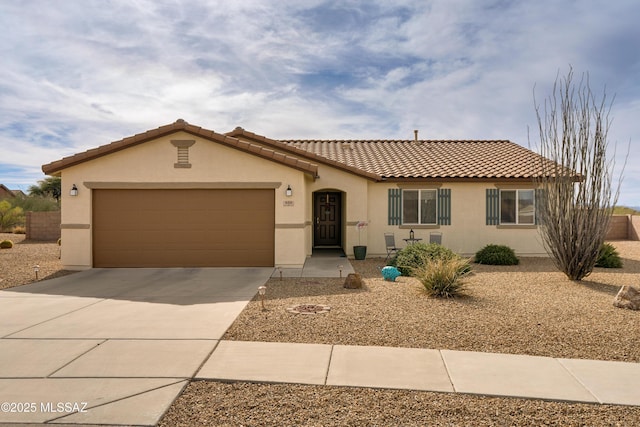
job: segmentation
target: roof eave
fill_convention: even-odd
[[[318,176],[318,165],[286,154],[282,157],[276,156],[276,151],[265,149],[229,136],[188,124],[188,123],[180,119],[173,123],[117,141],[43,165],[42,170],[47,175],[59,175],[62,170],[136,145],[174,133],[181,131],[212,141],[217,142],[229,147],[293,168],[310,175],[315,180]]]
[[[394,183],[411,182],[490,182],[514,182],[523,183],[525,182],[530,183],[535,179],[532,177],[502,177],[480,176],[468,176],[464,177],[454,176],[421,176],[419,177],[385,177],[385,181]]]
[[[301,157],[356,175],[374,181],[378,182],[386,180],[383,176],[365,171],[361,169],[349,166],[308,151],[296,148],[277,140],[275,140],[247,131],[240,127],[236,127],[233,131],[224,134],[236,138],[241,136],[254,141],[271,147],[280,150],[288,152],[296,156]]]

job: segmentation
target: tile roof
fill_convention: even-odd
[[[372,174],[376,174],[387,180],[400,179],[451,179],[475,179],[479,178],[496,179],[532,179],[540,174],[542,157],[534,152],[507,140],[291,140],[282,142],[290,146]]]
[[[318,173],[318,166],[304,159],[273,150],[267,147],[235,138],[196,126],[192,125],[179,118],[176,122],[123,139],[43,165],[42,169],[45,174],[51,175],[71,166],[109,154],[161,137],[180,131],[186,132],[254,155],[289,166],[316,177]]]
[[[7,187],[4,185],[0,183],[0,198],[9,197],[15,197],[16,195],[16,191],[21,191],[19,190],[11,190]]]
[[[530,180],[541,175],[543,157],[509,140],[274,140],[245,130],[239,127],[228,133],[222,134],[189,124],[180,119],[173,123],[43,165],[44,174],[54,174],[68,167],[176,132],[182,131],[295,168],[317,178],[319,165],[327,165],[375,181],[463,180],[490,180],[517,181]]]
[[[542,170],[541,163],[543,159],[540,155],[508,140],[274,140],[239,128],[226,134],[239,138],[252,140],[280,150],[285,149],[292,154],[306,157],[314,162],[328,164],[377,181],[384,180],[394,181],[434,179],[463,180],[479,179],[496,180],[530,180],[540,175]]]

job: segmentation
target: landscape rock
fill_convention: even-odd
[[[343,287],[349,289],[361,289],[363,286],[363,280],[361,275],[357,273],[349,273],[346,279]]]
[[[632,286],[628,286],[624,285],[626,286],[622,286],[620,290],[614,299],[613,304],[616,307],[629,309],[634,310],[640,310],[640,291]]]

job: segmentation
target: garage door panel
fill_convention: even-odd
[[[102,255],[104,266],[119,267],[154,267],[170,265],[175,267],[184,264],[190,267],[211,267],[212,261],[227,259],[222,266],[229,267],[246,267],[246,261],[250,258],[259,266],[269,266],[273,263],[271,251],[262,251],[230,250],[226,249],[221,251],[211,250],[205,252],[201,251],[148,251],[142,254],[138,251],[119,251],[107,252]]]
[[[274,245],[275,219],[274,190],[93,190],[93,233],[94,267],[137,267],[240,266],[274,266]]]

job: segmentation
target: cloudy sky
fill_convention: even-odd
[[[604,91],[613,102],[610,139],[619,166],[630,142],[630,153],[619,203],[640,206],[640,25],[640,3],[636,0],[481,0],[271,0],[193,0],[185,1],[137,0],[117,1],[103,0],[18,0],[0,2],[0,158],[0,183],[23,190],[43,177],[40,166],[74,153],[182,119],[193,124],[225,133],[238,126],[275,139],[296,138],[411,139],[416,128],[423,139],[509,139],[524,146],[535,145],[538,137],[533,95],[540,101],[548,97],[557,74],[567,73],[570,64],[578,76],[588,71],[592,90],[600,97]]]

